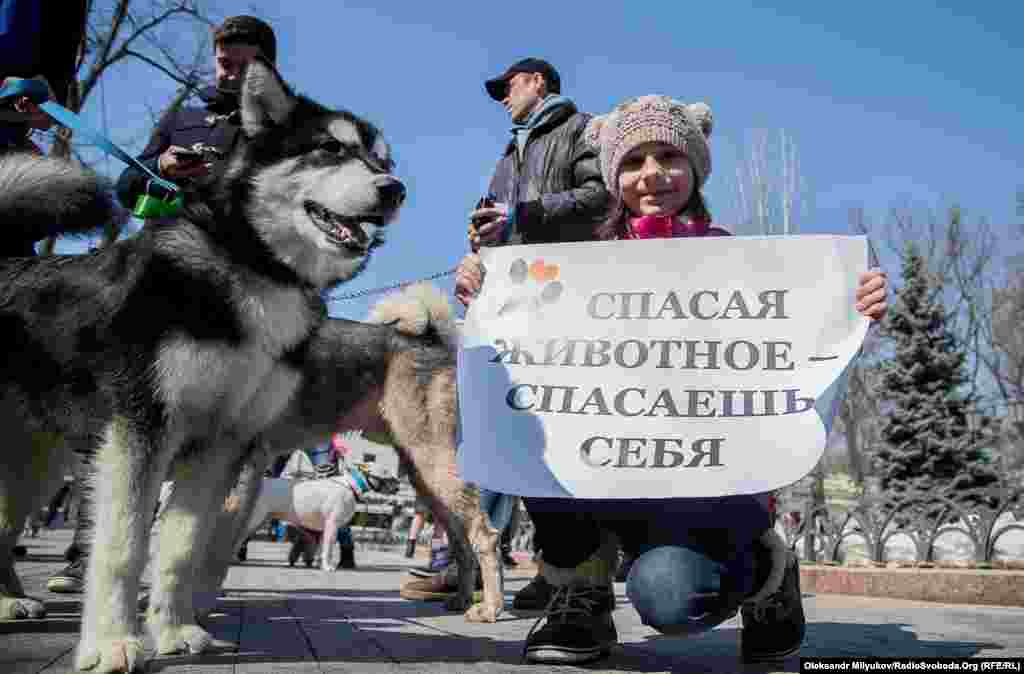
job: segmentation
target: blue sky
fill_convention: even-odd
[[[814,207],[799,220],[801,232],[848,233],[847,208],[860,204],[876,222],[900,198],[935,207],[959,201],[971,217],[984,216],[1013,242],[1016,190],[1024,185],[1024,97],[1017,72],[1024,60],[1024,2],[986,3],[864,0],[858,3],[791,2],[772,4],[726,0],[700,5],[668,1],[643,3],[513,2],[219,2],[223,15],[254,10],[272,22],[278,33],[278,62],[283,75],[300,91],[329,105],[346,107],[382,126],[391,143],[410,196],[386,246],[380,248],[367,271],[338,292],[358,291],[425,276],[453,267],[465,251],[465,216],[482,192],[508,135],[509,121],[502,108],[485,95],[482,82],[523,56],[543,56],[560,70],[564,92],[585,111],[603,113],[624,98],[655,92],[709,103],[714,111],[713,174],[706,189],[716,221],[736,223],[734,200],[736,156],[752,129],[786,130],[796,141]],[[141,66],[127,64],[114,71],[105,86],[107,124],[113,137],[132,152],[142,149],[151,108],[160,109],[174,91]],[[333,315],[358,319],[367,315],[369,300],[331,302]],[[102,122],[99,91],[84,113],[98,129]]]

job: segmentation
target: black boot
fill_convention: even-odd
[[[84,577],[87,566],[91,533],[93,509],[91,490],[83,483],[78,494],[79,502],[73,540],[65,552],[65,557],[70,562],[65,568],[49,577],[47,581],[47,589],[52,592],[63,593],[81,593],[84,588]],[[88,463],[84,468],[89,469]],[[85,480],[84,476],[78,479]]]
[[[356,563],[354,557],[354,546],[341,546],[341,552],[339,566],[340,569],[356,569]]]
[[[778,561],[784,565],[784,575],[781,585],[776,592],[756,604],[744,603],[742,607],[741,655],[743,662],[750,663],[780,660],[799,651],[805,634],[806,620],[802,604],[799,563],[794,553],[785,548],[785,544],[777,537],[771,543],[785,552]],[[759,587],[765,582],[774,564],[771,546],[759,541],[757,545],[756,571]]]
[[[406,558],[411,558],[414,556],[416,545],[416,539],[408,539],[406,544],[405,555]]]

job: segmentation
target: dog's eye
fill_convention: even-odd
[[[320,145],[320,149],[333,154],[339,154],[342,149],[342,143],[336,139],[334,139],[325,141]]]

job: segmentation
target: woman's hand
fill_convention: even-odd
[[[887,288],[887,275],[879,269],[873,269],[867,272],[860,274],[856,297],[855,309],[861,314],[872,320],[881,320],[886,314],[888,307],[886,302]]]
[[[466,255],[460,263],[456,271],[455,297],[467,308],[479,292],[483,282],[485,270],[478,254],[472,253]]]

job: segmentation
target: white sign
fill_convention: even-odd
[[[483,249],[486,283],[464,320],[458,366],[461,439],[458,464],[464,478],[491,490],[518,495],[593,498],[700,497],[760,493],[789,485],[809,473],[822,455],[835,409],[845,392],[845,372],[861,346],[869,322],[854,310],[857,276],[868,267],[865,237],[792,236],[788,237],[723,237],[513,246]]]

